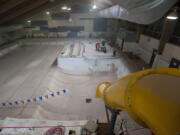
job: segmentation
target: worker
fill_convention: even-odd
[[[116,57],[116,50],[114,49],[113,53],[113,57]]]
[[[100,42],[97,41],[96,44],[96,51],[99,51],[100,46]]]
[[[105,40],[102,40],[102,46],[105,46]]]

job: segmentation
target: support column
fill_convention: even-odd
[[[122,39],[121,46],[121,52],[123,52],[124,44],[124,39]]]
[[[177,20],[170,20],[165,18],[164,24],[162,30],[160,40],[159,42],[158,53],[160,56],[162,54],[166,44],[167,43],[171,36],[174,31],[174,30]]]
[[[136,43],[139,43],[141,34],[142,34],[143,29],[143,25],[141,25],[139,24],[138,26],[136,38]]]
[[[119,111],[117,110],[111,110],[111,119],[109,127],[108,135],[113,135],[114,128],[117,116],[119,113]]]

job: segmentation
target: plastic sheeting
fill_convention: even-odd
[[[85,125],[87,122],[87,120],[79,121],[59,121],[45,120],[27,119],[23,119],[9,118],[4,119],[6,120],[1,120],[0,126],[1,125],[3,127],[15,127],[13,128],[4,128],[0,133],[0,135],[43,135],[48,131],[46,130],[52,129],[49,127],[48,129],[48,126],[53,126],[51,127],[60,126],[64,126],[65,130],[63,131],[65,131],[64,135],[69,135],[69,131],[71,130],[75,131],[77,135],[80,135],[81,133],[81,127]],[[42,127],[40,128],[33,128],[34,127]],[[23,128],[24,127],[30,127],[28,128]],[[19,127],[20,127],[22,128],[18,128]],[[32,128],[30,128],[31,126]]]
[[[178,0],[112,0],[116,2],[116,5],[113,6],[100,11],[99,14],[100,17],[111,18],[115,18],[129,21],[134,22],[140,24],[150,24],[156,21],[162,17],[177,1]]]

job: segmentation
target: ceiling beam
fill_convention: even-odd
[[[56,0],[53,2],[49,2],[40,6],[39,7],[24,14],[16,18],[15,21],[19,21],[17,20],[21,21],[25,19],[27,19],[38,13],[42,12],[46,10],[51,10],[51,9],[59,6],[59,8],[62,3],[63,5],[65,1],[66,3],[67,1],[68,5],[80,4],[78,3],[85,4],[90,4],[91,2],[91,0],[82,0],[74,1],[73,4],[72,3],[68,3],[67,0]]]
[[[0,6],[1,5],[5,4],[10,1],[8,0],[1,0],[0,2]]]
[[[53,2],[48,2],[42,5],[41,5],[37,8],[25,13],[20,16],[19,16],[12,20],[14,21],[10,23],[21,23],[25,20],[28,19],[34,15],[42,12],[48,10],[50,10],[55,7],[60,5],[61,4],[65,2],[65,0],[57,0]]]
[[[23,7],[16,10],[16,12],[14,12],[10,14],[9,14],[6,16],[2,18],[1,17],[0,24],[3,24],[11,20],[12,20],[17,17],[31,10],[35,9],[41,5],[46,3],[50,0],[35,0],[37,1],[32,1],[32,3],[28,5]]]
[[[10,0],[10,1],[6,3],[1,6],[0,7],[0,14],[4,13],[11,9],[24,2],[24,1],[28,1],[26,0]]]

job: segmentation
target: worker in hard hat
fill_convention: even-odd
[[[96,51],[99,51],[100,46],[100,42],[97,41],[96,44]]]

